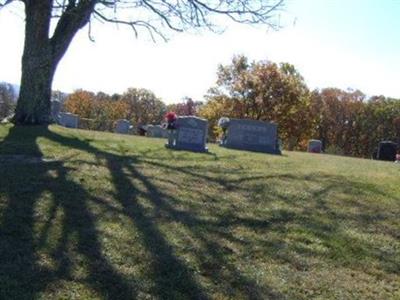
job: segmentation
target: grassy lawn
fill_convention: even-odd
[[[67,129],[56,126],[17,128],[0,124],[0,299],[189,299],[400,299],[400,166],[391,163],[324,155],[290,152],[278,156],[224,149],[211,144],[209,155],[164,149],[164,140]]]

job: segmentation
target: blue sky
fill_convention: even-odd
[[[223,34],[204,32],[197,34],[171,34],[169,43],[160,42],[154,43],[144,36],[136,40],[128,28],[97,24],[92,30],[96,43],[88,41],[86,28],[79,32],[59,66],[55,78],[53,88],[68,92],[78,88],[111,93],[117,92],[121,93],[129,87],[142,87],[150,89],[168,103],[179,102],[185,95],[201,101],[208,88],[214,85],[216,78],[216,70],[219,63],[228,64],[234,54],[244,54],[252,60],[270,60],[276,62],[288,62],[294,64],[304,77],[310,88],[334,87],[359,89],[370,95],[380,94],[400,98],[400,0],[287,0],[285,9],[281,14],[282,29],[276,32],[262,28],[231,24]],[[20,65],[23,43],[23,13],[20,5],[16,4],[0,11],[0,36],[2,40],[0,51],[0,81],[18,83],[20,76]]]

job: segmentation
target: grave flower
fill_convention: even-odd
[[[176,129],[176,124],[177,116],[175,112],[168,112],[165,116],[166,122],[167,120],[167,128],[168,130],[172,130]]]
[[[168,142],[167,147],[172,148],[173,148],[176,143],[176,126],[177,116],[175,112],[169,112],[165,115],[165,119],[167,123],[166,129],[168,130]]]

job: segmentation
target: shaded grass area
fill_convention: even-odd
[[[400,166],[390,163],[323,155],[290,152],[277,156],[223,149],[210,145],[210,155],[164,149],[163,140],[66,129],[55,126],[20,128],[0,125],[0,299],[64,298],[139,299],[268,299],[353,298],[396,299],[400,297]],[[32,160],[42,156],[45,160]]]

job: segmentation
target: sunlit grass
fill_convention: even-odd
[[[144,298],[175,299],[184,298],[327,299],[395,299],[400,297],[400,166],[391,163],[341,157],[293,152],[286,152],[281,156],[230,150],[211,145],[209,155],[165,149],[163,140],[66,129],[57,126],[16,128],[1,125],[0,133],[0,299],[43,298],[47,299],[62,298]],[[28,160],[32,156],[50,159],[42,162]]]

